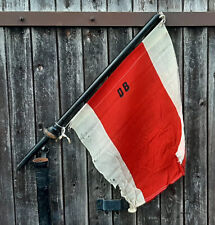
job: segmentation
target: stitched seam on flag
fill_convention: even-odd
[[[141,54],[138,58],[138,60],[137,58],[133,64],[129,69],[119,80],[120,81],[132,70],[130,69],[134,69],[133,68],[141,58],[145,55],[146,55],[146,50],[145,52]],[[104,99],[108,97],[108,96],[118,84],[119,83],[115,84],[105,96],[94,106],[95,109],[102,103]]]

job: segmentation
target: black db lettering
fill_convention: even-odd
[[[124,90],[127,92],[129,89],[129,87],[126,81],[125,83],[124,81],[123,86]]]
[[[126,92],[128,92],[130,88],[127,82],[124,82],[122,85],[123,88],[120,88],[117,90],[118,93],[120,97],[123,97],[124,96],[124,92],[125,91]],[[123,90],[121,89],[125,89],[124,90],[123,92]]]
[[[120,87],[117,91],[120,97],[123,97],[124,94],[121,88]]]

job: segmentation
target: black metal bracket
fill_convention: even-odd
[[[40,153],[40,157],[43,158],[48,158],[49,148],[45,146],[43,146],[39,152]]]
[[[48,175],[49,171],[48,164],[48,158],[45,157],[48,151],[49,150],[45,147],[42,149],[41,150],[43,157],[35,158],[33,161],[35,168],[36,175],[37,195],[38,208],[39,224],[42,225],[51,225],[51,218],[49,200],[49,179]]]
[[[126,210],[130,207],[129,206],[128,202],[124,199],[118,199],[110,200],[98,199],[96,203],[97,207],[97,210],[108,211],[117,211]]]

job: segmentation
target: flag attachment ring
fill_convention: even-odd
[[[61,126],[56,122],[55,121],[55,125],[61,129],[61,131],[60,136],[55,140],[57,141],[63,139],[61,138],[66,138],[69,144],[71,143],[71,139],[65,134],[66,130],[66,127]]]
[[[158,17],[162,19],[161,23],[164,24],[166,23],[166,16],[162,13],[164,12],[159,12],[159,14],[160,16]]]

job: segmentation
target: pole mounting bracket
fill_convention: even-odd
[[[97,210],[106,211],[118,211],[125,210],[129,208],[129,206],[128,202],[124,199],[118,199],[110,200],[98,199],[96,203],[97,207]]]

